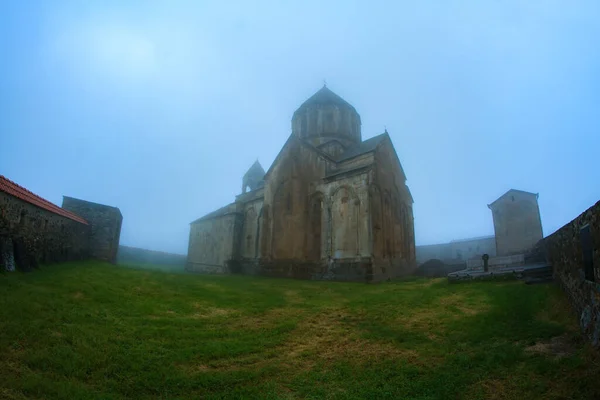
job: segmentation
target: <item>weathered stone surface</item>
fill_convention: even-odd
[[[543,236],[541,221],[537,199],[539,194],[512,189],[487,206],[492,210],[496,242],[496,255],[501,256],[523,253],[535,245]]]
[[[234,232],[236,219],[238,214],[233,204],[227,212],[221,215],[192,223],[190,227],[190,233],[188,255],[186,266],[186,270],[193,272],[218,273],[226,273],[228,270],[226,263],[233,258],[234,242]]]
[[[8,237],[0,237],[0,270],[11,272],[16,270],[15,264],[12,239]]]
[[[552,264],[554,277],[557,282],[561,285],[579,316],[581,327],[584,332],[590,339],[594,346],[600,346],[600,216],[600,201],[572,221],[538,243],[530,253],[530,257],[539,257],[543,249],[548,261]],[[592,251],[594,280],[585,279],[582,245],[580,234],[580,229],[589,224],[592,240]]]
[[[91,224],[90,239],[90,256],[96,259],[108,261],[115,264],[118,250],[122,221],[122,215],[118,208],[69,197],[63,195],[63,201],[62,208],[70,211],[86,219]]]
[[[39,265],[53,262],[83,259],[89,257],[89,242],[90,226],[53,213],[30,204],[4,192],[0,192],[0,237],[5,244],[2,248],[2,259],[13,258],[18,269],[29,270]],[[8,244],[12,242],[12,250]]]
[[[121,217],[118,209],[71,198],[71,209],[61,208],[42,198],[4,177],[0,175],[0,268],[7,270],[19,269],[25,271],[37,268],[39,264],[46,264],[63,261],[78,260],[93,257],[115,262],[111,257],[113,249],[115,256],[118,245],[121,223]],[[107,209],[118,214],[118,219],[109,217],[102,211]],[[93,211],[89,212],[80,205],[88,205]]]

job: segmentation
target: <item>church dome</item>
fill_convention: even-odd
[[[336,139],[345,144],[357,143],[361,141],[361,123],[359,115],[353,106],[325,86],[324,86],[301,105],[295,112],[292,119],[292,133],[300,137],[308,140],[317,146],[333,139]]]

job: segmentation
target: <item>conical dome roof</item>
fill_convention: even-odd
[[[349,108],[355,112],[357,112],[352,105],[338,95],[332,91],[326,86],[324,86],[304,102],[295,112],[295,114],[305,111],[308,108],[312,106],[327,105],[334,105],[341,106]]]
[[[253,177],[262,179],[263,176],[264,178],[265,173],[264,169],[258,160],[256,160],[243,176],[246,177],[252,176]]]
[[[361,125],[360,116],[352,105],[331,90],[326,86],[324,86],[304,102],[294,113],[292,120],[292,133],[302,138],[309,140],[313,145],[318,146],[335,139],[344,143],[344,146],[361,141]]]

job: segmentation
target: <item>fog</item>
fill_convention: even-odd
[[[124,217],[121,244],[177,253],[186,253],[190,222],[232,201],[241,190],[241,177],[257,158],[268,169],[291,132],[290,119],[298,106],[327,82],[327,86],[354,106],[361,116],[363,140],[388,130],[408,179],[414,202],[416,245],[493,234],[492,215],[487,205],[511,188],[538,193],[544,235],[548,235],[600,199],[600,168],[596,159],[600,145],[600,29],[600,2],[519,1],[487,2],[465,0],[436,2],[199,2],[195,1],[1,2],[0,13],[0,174],[59,205],[65,195],[119,207]]]

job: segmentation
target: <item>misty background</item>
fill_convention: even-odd
[[[548,235],[600,199],[600,170],[597,159],[600,147],[600,1],[466,1],[419,2],[299,2],[100,1],[94,2],[38,1],[0,3],[0,174],[60,206],[64,195],[119,207],[124,217],[120,242],[125,245],[186,254],[190,221],[233,201],[241,189],[241,177],[257,158],[267,170],[291,132],[290,122],[294,110],[327,81],[327,86],[354,106],[361,116],[363,140],[388,130],[406,174],[414,200],[416,244],[420,245],[494,233],[491,212],[486,206],[510,188],[538,192],[544,235]]]

